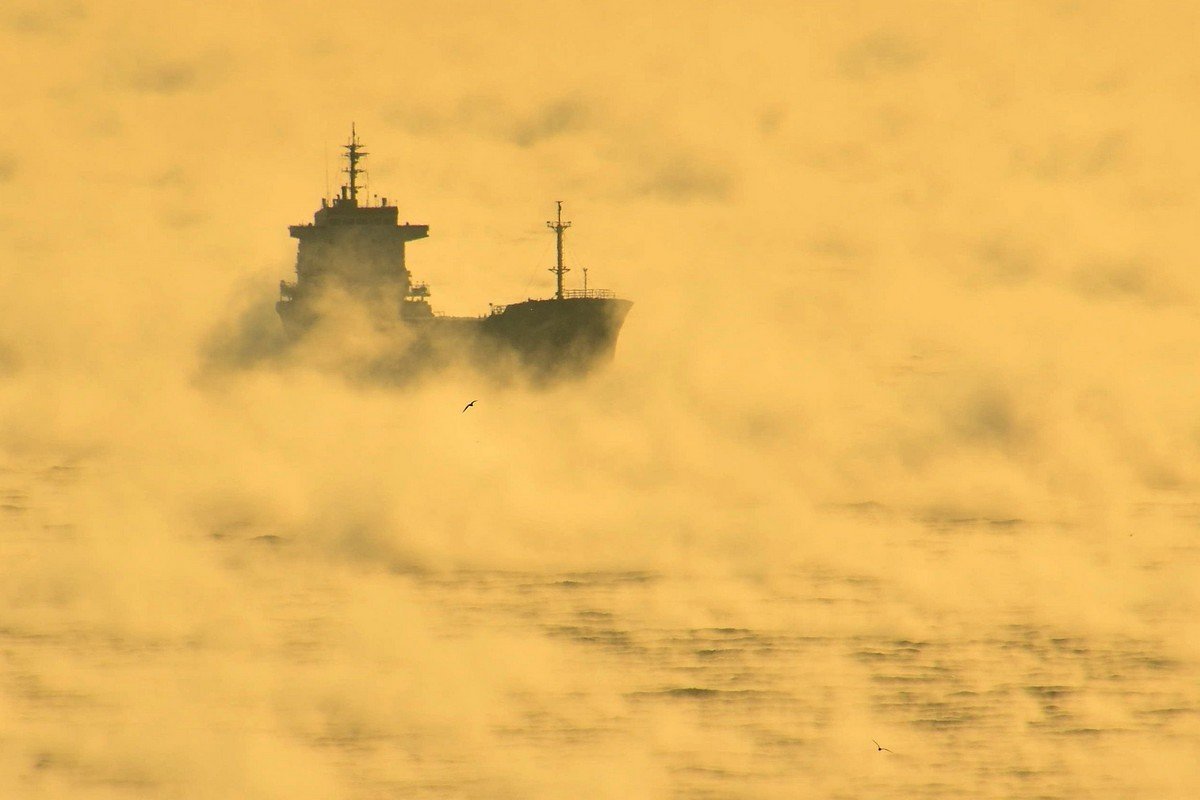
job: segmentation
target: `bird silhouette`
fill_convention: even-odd
[[[894,752],[887,748],[884,748],[876,741],[872,739],[872,742],[877,746],[877,751],[882,752]]]
[[[474,406],[477,401],[476,400],[472,400],[463,408],[461,413],[466,413],[464,412],[473,406]]]

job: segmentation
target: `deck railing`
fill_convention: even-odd
[[[563,291],[563,299],[591,298],[592,299],[616,299],[616,294],[612,290],[600,289],[577,289]],[[515,304],[490,304],[489,315],[493,316],[502,314],[509,306]]]
[[[564,299],[582,298],[615,299],[616,295],[613,291],[604,289],[575,289],[573,290],[564,290],[563,295]]]
[[[612,290],[600,289],[576,289],[563,291],[563,299],[591,298],[592,299],[616,299],[616,294]],[[493,316],[502,314],[509,306],[515,304],[494,305],[490,303],[489,315]]]

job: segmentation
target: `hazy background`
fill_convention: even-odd
[[[1198,14],[1192,3],[257,3],[207,9],[194,4],[8,0],[0,11],[0,404],[0,796],[26,798],[731,797],[1193,797],[1200,788],[1200,547],[1199,276],[1195,267],[1200,149]],[[234,368],[248,331],[273,332],[277,282],[292,275],[295,245],[285,226],[311,219],[353,119],[369,151],[370,191],[400,205],[400,219],[432,226],[407,256],[437,310],[461,315],[553,291],[553,200],[566,201],[569,283],[614,289],[635,302],[611,369],[587,383],[540,393],[493,389],[462,373],[405,392],[352,386],[318,363]]]

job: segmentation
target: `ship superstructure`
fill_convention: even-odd
[[[565,289],[564,234],[571,222],[562,220],[562,202],[558,201],[556,219],[546,222],[556,235],[555,297],[491,306],[489,315],[477,317],[447,317],[432,312],[427,284],[414,282],[406,262],[406,243],[428,237],[428,225],[400,223],[398,209],[382,197],[378,204],[359,203],[361,163],[366,154],[353,126],[345,151],[347,180],[332,201],[325,197],[310,224],[291,225],[288,232],[299,241],[295,282],[281,281],[277,310],[288,333],[298,339],[329,314],[331,304],[352,303],[373,319],[396,329],[396,350],[387,357],[396,371],[406,371],[465,358],[478,366],[503,370],[522,366],[538,377],[579,374],[612,357],[619,331],[632,304],[608,291],[587,288],[575,290]]]

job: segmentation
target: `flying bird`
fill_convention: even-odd
[[[477,401],[476,400],[472,400],[463,408],[461,413],[466,413],[464,412],[473,406],[474,406]]]
[[[894,752],[887,748],[884,748],[876,741],[872,739],[872,742],[877,746],[877,751],[882,752]]]

